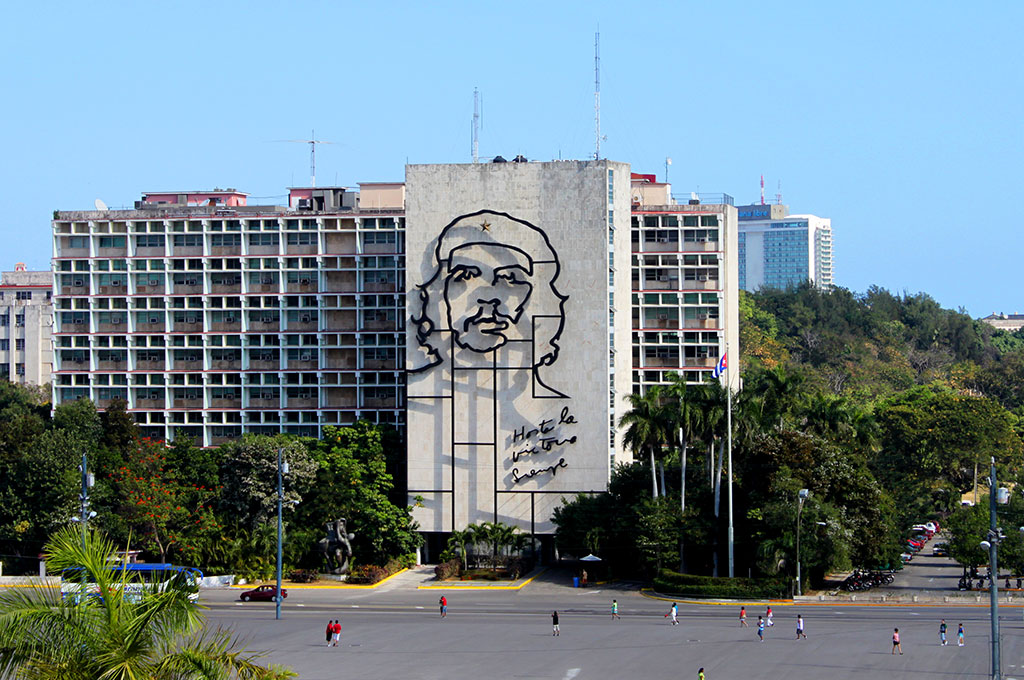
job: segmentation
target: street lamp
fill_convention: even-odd
[[[800,489],[798,493],[798,509],[796,539],[796,595],[802,595],[801,574],[800,551],[800,535],[802,507],[804,503],[810,495],[809,489]]]
[[[275,595],[276,611],[275,619],[281,619],[282,589],[282,538],[283,532],[282,511],[284,499],[283,488],[283,476],[289,473],[288,461],[283,461],[283,448],[278,448],[277,473],[277,549],[276,572],[276,591]]]
[[[997,552],[998,546],[1005,536],[1002,531],[997,525],[997,502],[1004,504],[1009,501],[1009,494],[1006,489],[998,489],[994,456],[990,460],[991,467],[989,479],[990,503],[990,527],[985,540],[980,542],[980,547],[989,552],[990,568],[990,606],[991,628],[991,679],[996,680],[1001,680],[999,617],[998,610],[998,569]]]

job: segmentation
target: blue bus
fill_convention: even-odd
[[[139,602],[144,592],[158,592],[165,588],[173,578],[182,575],[189,587],[189,599],[193,602],[198,600],[199,585],[204,575],[198,568],[175,566],[169,563],[129,563],[109,567],[110,576],[114,586],[119,586],[123,583],[125,599],[131,602]],[[79,567],[71,567],[63,571],[61,579],[61,592],[63,598],[79,598],[83,587],[83,569]],[[99,597],[99,585],[87,580],[84,584],[86,596]]]

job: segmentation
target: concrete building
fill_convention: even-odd
[[[319,435],[325,425],[350,423],[360,418],[401,425],[405,415],[401,349],[404,345],[404,201],[401,184],[363,186],[359,193],[342,187],[292,188],[290,202],[295,208],[248,205],[248,195],[235,191],[147,193],[133,210],[60,211],[53,221],[54,246],[56,367],[53,383],[54,405],[87,396],[102,410],[115,398],[125,399],[145,435],[171,440],[179,430],[207,447],[239,436],[244,432]],[[359,207],[360,196],[373,207]]]
[[[1011,314],[994,312],[990,315],[982,318],[980,320],[998,329],[1014,332],[1024,327],[1024,314],[1015,313]]]
[[[656,182],[654,175],[634,174],[632,182],[631,276],[632,308],[633,393],[644,393],[650,386],[671,384],[670,374],[678,373],[693,385],[707,380],[722,355],[729,351],[730,367],[727,376],[735,391],[739,385],[738,295],[737,290],[737,211],[728,195],[691,195],[681,203],[673,198],[670,184]]]
[[[419,500],[413,513],[422,531],[446,533],[480,521],[501,521],[533,534],[553,534],[551,514],[564,497],[606,490],[612,461],[628,459],[616,426],[630,388],[628,308],[629,304],[629,166],[604,160],[533,163],[522,162],[408,166],[406,227],[408,267],[407,285],[410,325],[407,335],[408,403],[408,491]]]
[[[3,272],[0,276],[0,378],[22,384],[45,385],[51,380],[52,356],[51,332],[53,323],[52,282],[52,273],[47,271],[27,271],[24,264],[18,263],[13,271]]]
[[[739,288],[753,292],[762,287],[784,289],[796,286],[808,280],[818,287],[826,288],[834,284],[832,231],[831,220],[812,215],[789,215],[788,206],[777,204],[753,204],[739,207],[738,264]]]

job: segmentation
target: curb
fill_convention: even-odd
[[[543,568],[534,575],[520,583],[504,586],[498,586],[478,584],[474,584],[471,582],[445,582],[434,585],[419,585],[416,589],[429,590],[436,590],[440,589],[451,590],[503,591],[518,591],[530,583],[546,571],[547,569]]]
[[[752,606],[762,604],[766,602],[774,606],[846,607],[888,607],[892,608],[921,607],[937,608],[941,607],[990,608],[988,603],[922,602],[873,602],[839,601],[804,601],[764,599],[756,600],[733,600],[729,601],[715,600],[700,600],[676,598],[669,597],[650,589],[641,589],[640,595],[649,599],[692,605],[723,606]],[[999,603],[1000,608],[1024,608],[1024,604],[1011,604]]]
[[[386,583],[392,579],[408,571],[408,568],[404,568],[373,584],[349,584],[342,582],[330,585],[308,584],[293,584],[286,586],[282,583],[282,588],[286,590],[292,589],[296,590],[309,589],[313,590],[350,589],[373,589]],[[229,586],[230,589],[250,589],[264,584],[249,584],[237,585],[238,584]]]

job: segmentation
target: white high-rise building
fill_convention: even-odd
[[[789,215],[787,206],[779,204],[756,204],[738,207],[739,224],[738,247],[739,271],[739,288],[751,291],[764,287],[787,289],[808,281],[821,288],[831,287],[834,283],[832,234],[831,219],[808,214]]]
[[[22,384],[44,385],[50,381],[52,362],[52,348],[51,333],[53,321],[52,288],[52,273],[47,271],[27,271],[24,264],[18,263],[13,271],[3,272],[0,281],[0,378]]]

